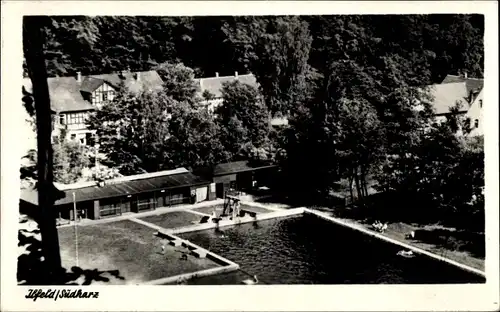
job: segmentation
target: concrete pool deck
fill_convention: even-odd
[[[62,263],[65,268],[70,268],[76,265],[83,270],[114,271],[119,272],[120,279],[115,279],[108,281],[112,284],[131,285],[142,284],[152,280],[182,274],[197,272],[201,270],[212,269],[220,267],[221,263],[216,262],[209,258],[200,258],[193,255],[182,259],[183,255],[192,252],[185,246],[171,246],[166,240],[154,236],[155,231],[150,226],[129,220],[123,220],[116,222],[78,228],[78,245],[74,245],[76,237],[73,228],[62,228],[58,230],[60,241]]]

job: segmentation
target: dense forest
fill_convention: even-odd
[[[483,77],[483,47],[484,17],[480,15],[395,15],[325,16],[278,17],[233,17],[229,16],[179,17],[84,16],[52,17],[44,29],[48,39],[45,48],[49,76],[75,75],[78,70],[84,74],[108,73],[129,68],[134,71],[148,70],[159,64],[166,62],[176,63],[180,62],[194,70],[197,77],[214,76],[215,72],[232,75],[234,71],[260,73],[269,63],[296,51],[299,47],[303,50],[295,56],[305,59],[310,66],[322,73],[330,58],[335,56],[338,45],[356,45],[359,40],[356,36],[356,30],[363,29],[365,38],[377,38],[385,52],[390,52],[414,58],[426,58],[427,62],[420,65],[428,67],[430,80],[439,82],[446,74],[466,72],[472,77]],[[339,37],[342,32],[352,35],[346,42]],[[360,53],[368,52],[360,49]]]

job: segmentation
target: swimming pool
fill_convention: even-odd
[[[422,255],[411,258],[405,258],[395,255],[402,248],[394,245],[310,215],[259,221],[222,229],[221,233],[214,230],[186,233],[179,236],[220,255],[240,265],[241,271],[191,280],[188,284],[209,285],[225,285],[238,284],[249,275],[257,275],[260,284],[380,284],[485,283],[484,278]]]

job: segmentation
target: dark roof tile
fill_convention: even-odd
[[[236,161],[232,162],[226,163],[216,165],[213,170],[213,175],[216,176],[231,174],[248,171],[265,168],[276,167],[276,165],[268,164],[263,163],[258,165],[252,163],[248,161]]]

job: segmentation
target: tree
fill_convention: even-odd
[[[215,97],[214,93],[213,95],[209,90],[204,90],[202,94],[202,96],[203,100],[208,101],[213,100]]]
[[[311,69],[308,64],[309,54],[312,39],[309,33],[307,23],[297,16],[281,16],[279,17],[244,17],[235,19],[233,23],[226,23],[223,29],[234,48],[240,62],[244,64],[248,70],[255,74],[260,85],[265,102],[270,111],[274,114],[279,112],[285,114],[306,96],[309,90],[308,79]]]
[[[53,169],[54,181],[59,183],[68,184],[75,183],[83,179],[82,171],[90,166],[89,154],[86,147],[77,142],[71,141],[62,141],[53,145]],[[24,158],[28,161],[21,167],[21,179],[29,181],[37,178],[37,171],[36,167],[37,161],[37,150],[30,150]]]
[[[165,64],[160,71],[166,82],[163,90],[150,92],[132,93],[123,90],[111,101],[104,104],[89,120],[90,128],[96,130],[100,145],[100,150],[107,155],[105,165],[118,168],[122,174],[133,174],[144,171],[149,172],[176,168],[182,166],[193,168],[209,165],[226,157],[218,139],[220,130],[208,112],[196,109],[198,101],[192,78],[192,70],[182,65]]]
[[[292,170],[288,180],[293,181],[293,176],[302,177],[292,183],[305,195],[311,198],[323,198],[327,196],[334,185],[341,177],[348,177],[357,183],[358,194],[362,197],[367,194],[366,175],[376,167],[383,150],[390,155],[406,156],[418,139],[421,131],[429,121],[431,114],[430,105],[426,98],[426,90],[422,90],[428,75],[428,69],[413,65],[420,63],[420,59],[407,59],[397,54],[388,53],[382,38],[375,37],[367,21],[361,17],[351,16],[341,16],[330,19],[322,39],[325,48],[320,52],[328,60],[329,64],[323,64],[323,79],[316,90],[314,98],[304,103],[291,118],[287,144],[288,170]],[[303,164],[309,164],[300,174],[295,170]],[[423,110],[417,110],[418,105],[423,106]],[[300,192],[294,189],[295,195]],[[304,156],[303,151],[309,151]]]
[[[163,148],[170,134],[168,127],[168,114],[178,102],[165,95],[164,91],[154,92],[141,92],[137,94],[121,90],[113,100],[106,103],[89,118],[89,129],[95,129],[100,145],[100,151],[106,155],[105,165],[118,168],[122,174],[133,174],[145,171],[156,171],[164,169],[166,160]]]
[[[67,184],[76,183],[82,179],[82,170],[90,166],[90,162],[87,150],[84,146],[77,142],[73,141],[64,141],[54,145],[54,180],[57,182]]]
[[[382,155],[384,155],[383,132],[382,126],[375,110],[370,104],[362,100],[345,100],[341,102],[339,109],[339,125],[340,139],[337,145],[337,152],[340,164],[344,170],[343,174],[349,179],[349,188],[352,200],[354,202],[353,183],[355,183],[357,192],[357,198],[363,200],[368,194],[368,189],[367,176],[372,170],[378,166]]]
[[[50,17],[50,21],[45,25],[44,30],[47,39],[44,47],[47,69],[50,76],[56,75],[74,75],[76,72],[75,68],[84,68],[83,72],[87,73],[99,65],[93,63],[92,57],[95,53],[94,51],[101,39],[101,33],[98,24],[98,19],[94,17],[78,16],[64,16],[62,17]]]
[[[168,166],[172,168],[177,167],[186,167],[192,169],[215,166],[218,163],[227,161],[229,157],[222,144],[220,134],[221,130],[211,114],[204,110],[192,110],[189,105],[180,103],[173,108],[172,114],[168,124],[168,128],[170,135],[166,141],[164,151]]]
[[[45,275],[43,279],[49,283],[57,283],[59,279],[62,269],[56,225],[56,218],[53,207],[55,201],[57,197],[53,184],[52,157],[52,150],[50,142],[52,129],[51,116],[50,99],[47,81],[47,75],[43,50],[44,43],[45,39],[41,28],[47,23],[46,17],[40,17],[30,16],[23,19],[23,44],[28,72],[33,84],[33,93],[36,113],[38,162],[37,163],[38,181],[37,185],[38,193],[38,202],[41,210],[39,224],[42,240],[42,249],[44,257]]]
[[[164,82],[164,90],[165,94],[173,99],[173,100],[181,102],[187,102],[193,106],[200,100],[197,95],[199,88],[196,84],[194,78],[194,71],[190,68],[187,67],[182,64],[175,64],[165,63],[158,66],[156,69],[158,73]]]
[[[229,83],[225,83],[222,89],[223,103],[217,110],[217,120],[222,129],[223,141],[227,151],[233,155],[243,157],[248,156],[247,152],[253,148],[260,148],[267,142],[271,127],[269,114],[265,105],[263,104],[258,92],[255,88],[249,85],[240,83],[239,81],[234,81]],[[247,143],[252,146],[247,148],[246,154],[242,148]]]

